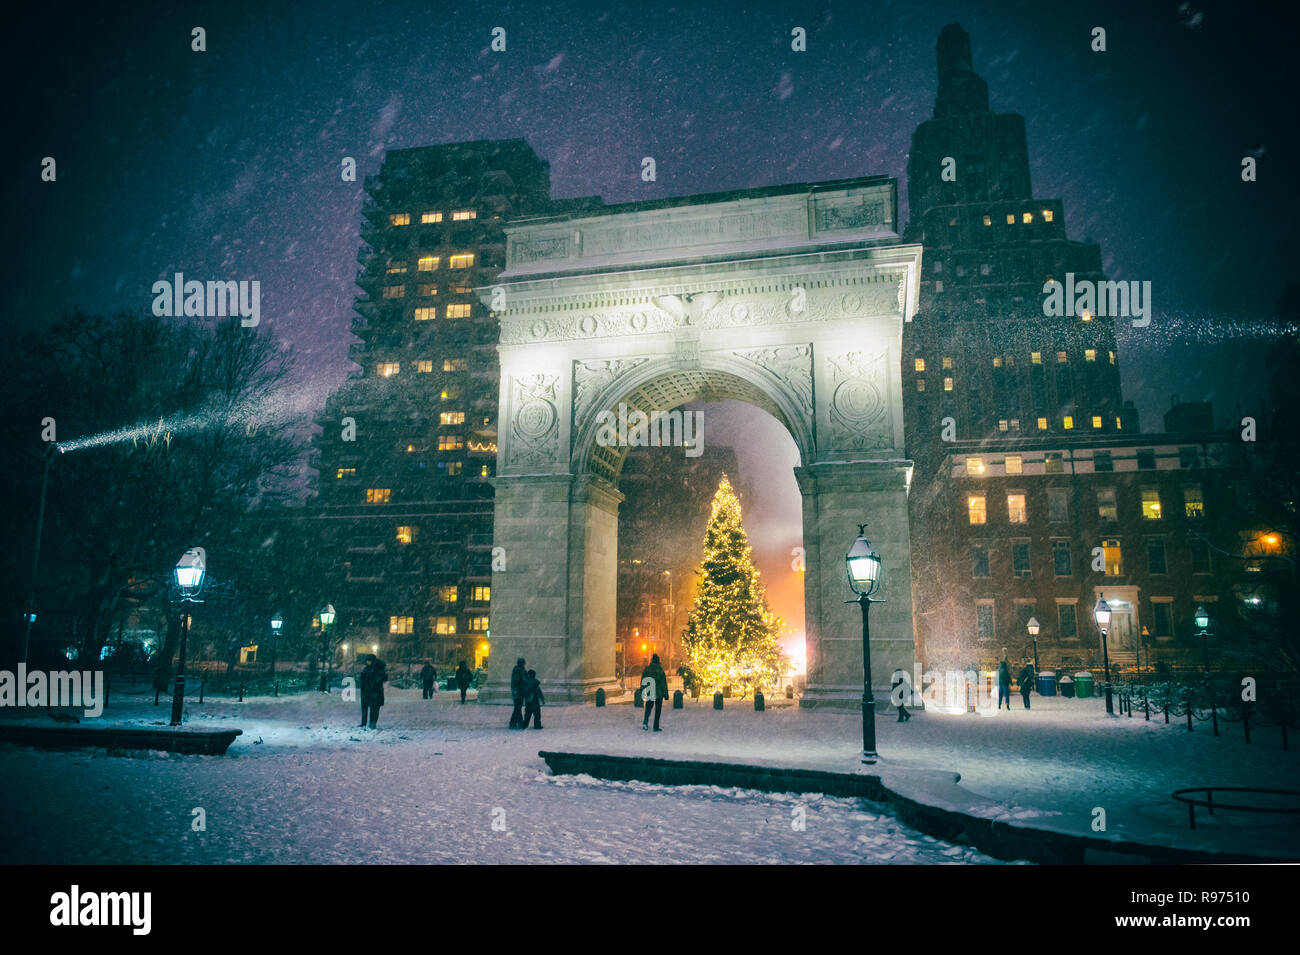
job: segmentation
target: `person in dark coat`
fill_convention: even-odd
[[[360,690],[362,713],[361,727],[377,728],[379,710],[385,703],[383,684],[387,679],[386,665],[372,654],[360,675]]]
[[[524,658],[519,657],[511,673],[510,686],[513,708],[508,728],[515,729],[523,728],[523,720],[522,709],[524,702],[524,692],[527,675]]]
[[[906,706],[907,700],[910,690],[909,682],[905,671],[900,668],[896,668],[892,675],[891,699],[895,702],[898,712],[898,722],[905,722],[911,719],[911,715]]]
[[[1008,661],[1004,658],[1000,663],[997,673],[998,695],[998,707],[1000,710],[1004,699],[1008,710],[1010,710],[1010,693],[1011,677]]]
[[[533,723],[533,728],[539,730],[543,728],[540,719],[540,710],[545,701],[543,693],[535,670],[528,670],[525,675],[523,687],[523,698],[525,706],[524,714],[520,728],[527,729],[531,720]]]
[[[1022,698],[1024,710],[1030,709],[1030,694],[1034,676],[1033,673],[1033,666],[1027,662],[1018,675],[1019,691]]]
[[[422,688],[422,699],[431,699],[435,691],[437,676],[437,671],[427,660],[420,672]]]
[[[643,730],[649,730],[649,721],[652,708],[654,712],[654,731],[661,731],[660,720],[663,700],[668,699],[667,679],[658,655],[653,654],[650,662],[643,670],[641,682],[644,705]]]
[[[465,661],[461,661],[455,673],[456,682],[460,692],[460,703],[465,704],[467,690],[472,680],[472,675],[466,665]]]

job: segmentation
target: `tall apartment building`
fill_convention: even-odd
[[[498,378],[496,319],[472,291],[490,283],[505,264],[504,219],[551,211],[549,168],[522,139],[460,143],[390,151],[377,175],[367,178],[353,333],[359,340],[349,354],[357,368],[317,420],[320,540],[339,556],[335,625],[354,653],[379,645],[386,658],[401,660],[431,657],[440,665],[484,657],[491,616],[492,475],[495,467]]]
[[[943,28],[937,45],[938,91],[933,118],[916,128],[908,161],[911,224],[906,237],[924,243],[918,314],[905,331],[903,377],[909,455],[916,461],[910,498],[917,639],[923,653],[959,665],[1029,648],[1028,618],[1038,619],[1040,656],[1049,662],[1101,660],[1100,638],[1092,613],[1102,595],[1116,608],[1112,646],[1121,662],[1136,662],[1140,649],[1182,662],[1197,644],[1191,618],[1198,603],[1215,601],[1232,590],[1209,556],[1215,541],[1231,550],[1234,508],[1225,435],[1211,433],[1203,407],[1181,407],[1173,417],[1174,434],[1142,435],[1133,408],[1122,399],[1115,334],[1116,317],[1101,307],[1071,315],[1045,315],[1045,283],[1102,281],[1099,246],[1068,240],[1062,202],[1033,196],[1023,117],[990,111],[987,84],[973,70],[969,35],[956,23]]]

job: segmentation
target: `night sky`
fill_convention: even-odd
[[[994,110],[1025,115],[1036,196],[1064,198],[1068,236],[1100,242],[1109,277],[1152,281],[1155,319],[1147,330],[1120,328],[1120,358],[1127,396],[1137,401],[1146,430],[1157,430],[1170,394],[1213,399],[1220,418],[1259,399],[1260,334],[1287,281],[1297,279],[1297,208],[1294,28],[1276,23],[1268,4],[1234,3],[898,3],[646,4],[322,3],[98,4],[79,13],[39,6],[11,24],[2,42],[11,73],[4,197],[9,216],[4,259],[8,329],[48,322],[75,306],[95,312],[149,307],[151,283],[178,270],[195,279],[260,279],[263,322],[299,351],[298,373],[317,404],[345,377],[363,184],[340,179],[341,157],[357,158],[359,178],[378,171],[385,149],[482,138],[525,137],[550,165],[555,196],[598,195],[610,202],[874,174],[896,176],[906,222],[905,165],[912,130],[931,114],[936,86],[934,47],[941,26],[957,20],[972,34],[976,70],[988,81]],[[1259,155],[1259,182],[1241,183],[1240,160]],[[58,182],[40,182],[40,160],[49,154],[58,160]],[[206,27],[208,52],[190,52],[190,29]],[[808,29],[808,53],[790,51],[793,26]],[[1108,53],[1090,51],[1092,27],[1107,28]],[[640,159],[656,157],[658,182],[641,182]],[[507,52],[488,50],[494,26],[507,29]]]

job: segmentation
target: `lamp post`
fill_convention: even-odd
[[[1149,631],[1147,626],[1143,625],[1140,632],[1141,642],[1140,650],[1145,647],[1146,653],[1146,664],[1148,668],[1150,664]],[[1141,664],[1141,660],[1139,658],[1139,670],[1145,669]]]
[[[283,626],[283,619],[281,615],[277,613],[272,618],[270,623],[272,638],[272,644],[270,666],[271,673],[274,679],[276,665],[276,656],[278,640],[278,636]]]
[[[1113,702],[1109,668],[1107,631],[1111,616],[1111,610],[1104,597],[1100,597],[1093,613],[1102,635],[1105,673],[1105,696],[1107,713],[1113,715]]]
[[[32,567],[26,604],[24,611],[24,631],[19,662],[26,663],[28,658],[31,628],[37,615],[35,610],[36,590],[43,525],[50,469],[56,453],[63,453],[64,449],[56,443],[51,442],[46,451],[34,545]]]
[[[864,535],[866,524],[859,524],[859,535],[846,555],[846,566],[849,584],[856,598],[845,603],[859,603],[862,615],[862,636],[864,679],[862,703],[863,764],[874,764],[877,760],[875,732],[875,705],[872,683],[870,647],[869,609],[872,602],[884,602],[873,597],[880,587],[881,558]]]
[[[1039,664],[1037,639],[1040,631],[1040,625],[1036,618],[1032,616],[1026,623],[1028,633],[1032,637],[1034,665],[1034,676],[1036,682],[1039,672]]]
[[[1195,624],[1198,629],[1198,635],[1202,638],[1204,658],[1204,669],[1208,677],[1210,668],[1208,653],[1208,629],[1210,621],[1208,612],[1203,605],[1199,605],[1194,615],[1194,620]]]
[[[174,569],[174,574],[181,604],[188,602],[201,602],[199,595],[205,575],[205,553],[202,548],[193,548],[186,551]],[[182,607],[178,661],[173,696],[170,726],[180,726],[182,722],[184,690],[186,681],[185,674],[187,639],[191,615]]]
[[[335,620],[336,614],[332,604],[327,604],[319,613],[322,635],[322,647],[325,667],[322,671],[320,692],[329,692],[329,678],[332,667],[332,660],[333,654],[329,652],[329,629]]]

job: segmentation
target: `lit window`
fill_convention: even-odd
[[[1027,523],[1027,515],[1026,498],[1024,493],[1017,493],[1007,495],[1008,518],[1010,523],[1017,524]]]
[[[1152,488],[1143,488],[1141,492],[1142,500],[1142,512],[1144,517],[1149,520],[1158,520],[1162,517],[1160,499],[1158,489]]]
[[[1074,425],[1074,421],[1072,416],[1064,416],[1063,421],[1063,427],[1065,430],[1069,430],[1073,429]]]
[[[390,616],[389,628],[389,632],[393,634],[409,634],[413,632],[413,617],[407,616]]]
[[[418,307],[414,309],[414,319],[417,321],[426,321],[436,318],[436,307]]]
[[[472,590],[472,602],[477,603],[490,603],[491,589],[490,585],[475,585]]]
[[[424,451],[426,449],[424,443],[408,442],[405,449],[407,453],[415,453]]]
[[[384,286],[382,294],[383,298],[387,299],[400,298],[404,297],[406,289],[404,285],[394,285],[392,286]]]
[[[444,412],[440,413],[440,425],[454,425],[463,424],[465,419],[465,413],[461,411],[459,412]]]
[[[941,362],[943,370],[951,370],[953,367],[953,359],[950,357],[943,357]]]
[[[1068,356],[1066,351],[1056,351],[1056,362],[1059,364],[1063,364],[1068,363]]]
[[[432,373],[433,369],[433,364],[432,360],[416,360],[416,373]]]
[[[1202,490],[1199,485],[1184,486],[1185,517],[1192,519],[1202,519],[1204,515],[1204,504]]]
[[[983,215],[983,224],[986,226],[991,226],[992,220],[990,215]]]
[[[1095,429],[1101,429],[1103,425],[1102,417],[1098,415],[1094,415],[1091,419],[1092,423],[1092,427]]]
[[[472,286],[463,282],[452,281],[449,288],[452,293],[466,294],[470,294],[473,290]]]
[[[444,585],[439,590],[439,598],[446,603],[456,603],[458,600],[458,585]]]
[[[407,271],[407,265],[405,261],[395,262],[390,262],[387,268],[387,274],[405,274]]]
[[[1054,214],[1053,210],[1047,209],[1042,210],[1042,214],[1044,222],[1052,222],[1054,219]]]
[[[943,382],[943,390],[946,392],[950,392],[954,390],[954,379],[951,377],[944,377]]]
[[[467,369],[467,360],[463,358],[454,358],[452,359],[444,359],[443,368],[444,371],[462,371]]]
[[[473,266],[474,262],[474,254],[470,253],[454,254],[449,257],[449,267],[454,269],[459,268],[468,268]]]
[[[1020,422],[1018,418],[1011,418],[1010,421],[1010,428],[1012,431],[1016,431],[1020,430]]]
[[[921,378],[916,380],[916,392],[925,392],[925,379]]]
[[[981,457],[967,457],[966,464],[967,474],[971,476],[982,476],[985,471],[985,466]]]
[[[1114,488],[1097,488],[1098,514],[1099,519],[1105,521],[1112,521],[1117,520],[1117,514],[1116,493]]]
[[[1085,362],[1096,362],[1096,350],[1090,348],[1085,350]]]
[[[480,477],[486,478],[490,476],[490,472],[489,465],[483,464],[480,469]]]
[[[981,525],[987,522],[986,500],[985,495],[972,495],[968,497],[968,509],[969,523],[973,525]]]
[[[417,294],[420,296],[428,297],[437,295],[437,284],[420,284],[417,289]]]
[[[371,488],[366,490],[366,503],[388,503],[391,499],[391,489],[385,488]]]
[[[379,363],[377,367],[377,374],[381,377],[393,377],[400,373],[400,362],[390,362],[388,363]]]
[[[1015,224],[1015,215],[1010,213],[1006,215],[1006,224],[1011,225]]]
[[[356,467],[349,467],[347,468],[338,468],[336,474],[336,479],[340,480],[354,478],[356,475]]]
[[[1033,351],[1035,352],[1031,352],[1031,363],[1035,365],[1042,365],[1042,353],[1038,351]]]
[[[998,428],[1000,432],[1005,433],[1008,431],[1009,425],[1007,419],[1000,419],[998,423]]]
[[[1122,419],[1120,416],[1116,416],[1115,421],[1115,426],[1117,430],[1122,430]]]
[[[432,271],[438,268],[440,260],[440,256],[420,256],[417,260],[417,271]]]
[[[437,450],[441,451],[460,450],[463,446],[463,437],[459,435],[439,435],[438,439]]]
[[[457,633],[456,624],[456,618],[452,616],[436,617],[434,623],[434,630],[436,634],[445,635],[453,635]]]
[[[399,213],[397,214],[391,214],[389,218],[391,226],[404,226],[410,224],[410,213]]]
[[[1037,417],[1037,426],[1039,431],[1044,431],[1048,429],[1048,419],[1045,417]]]
[[[472,632],[485,632],[490,629],[489,622],[489,617],[485,616],[470,617],[468,623],[468,629]]]
[[[464,221],[474,219],[476,218],[476,210],[458,210],[452,212],[452,221]]]
[[[470,316],[471,305],[467,304],[452,304],[447,306],[446,315],[447,318],[466,318]]]
[[[452,476],[456,476],[462,474],[463,462],[459,461],[447,462],[447,473]]]
[[[1032,223],[1033,219],[1033,213],[1026,212],[1022,214],[1022,223],[1027,224]]]
[[[916,358],[914,361],[914,370],[917,372],[924,372],[926,367],[924,358]]]
[[[1122,556],[1120,542],[1116,539],[1104,539],[1102,543],[1105,561],[1105,575],[1110,576],[1120,576],[1122,572]]]
[[[399,525],[396,530],[395,536],[398,543],[407,544],[413,543],[414,535],[414,527],[407,525]]]
[[[1113,365],[1116,363],[1115,351],[1109,349],[1108,354],[1109,363]]]
[[[1022,457],[1018,455],[1008,455],[1005,459],[1005,474],[1021,474],[1023,463]]]
[[[1091,321],[1093,316],[1090,311],[1085,309],[1081,312],[1080,316],[1082,321],[1086,323]]]
[[[440,223],[443,218],[443,214],[440,212],[425,212],[421,214],[421,224],[431,224]]]

